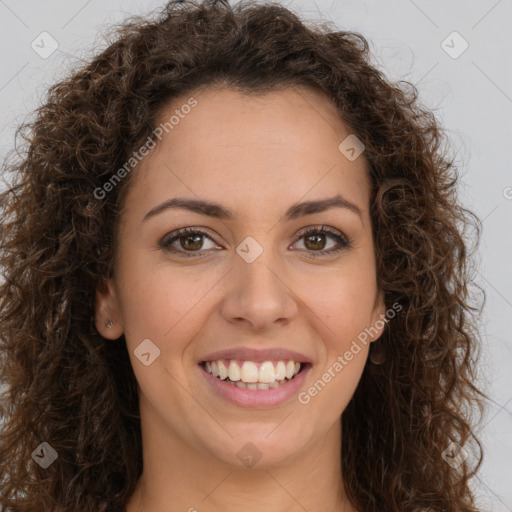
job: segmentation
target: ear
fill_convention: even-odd
[[[119,304],[113,280],[110,278],[103,280],[97,288],[95,298],[95,324],[98,331],[104,338],[114,340],[120,337],[123,333],[123,328],[120,322],[120,317],[121,319]]]
[[[377,341],[381,336],[383,332],[387,325],[385,321],[386,315],[386,310],[384,300],[384,295],[382,291],[383,290],[379,290],[375,302],[372,314],[372,319],[371,328],[369,329],[372,334],[370,341],[371,342]]]

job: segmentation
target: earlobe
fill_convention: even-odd
[[[119,307],[113,281],[110,279],[106,279],[101,282],[96,291],[95,298],[95,323],[97,331],[105,338],[114,340],[120,337],[123,333],[123,328],[119,321],[120,317]]]

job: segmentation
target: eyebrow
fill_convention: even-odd
[[[170,209],[182,209],[214,218],[225,220],[232,220],[236,217],[233,212],[225,207],[217,203],[209,201],[184,198],[172,198],[156,206],[147,213],[142,220],[143,223],[150,218]],[[334,207],[344,208],[358,215],[362,221],[362,214],[361,210],[358,206],[339,195],[324,199],[297,203],[291,206],[284,215],[284,220],[288,221],[296,219],[302,216],[318,213]]]

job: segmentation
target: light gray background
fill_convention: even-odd
[[[482,510],[512,511],[512,347],[509,322],[512,317],[512,234],[511,225],[512,203],[512,178],[510,158],[512,127],[512,37],[511,33],[512,5],[511,0],[429,0],[394,0],[386,2],[375,0],[296,0],[283,3],[313,20],[332,20],[342,29],[359,31],[370,40],[376,63],[384,68],[391,78],[408,80],[418,86],[423,104],[435,109],[452,139],[462,177],[460,192],[463,202],[483,219],[483,233],[477,282],[486,290],[487,298],[483,319],[482,334],[484,342],[481,365],[481,384],[491,396],[480,437],[484,443],[485,455],[483,466],[474,484]],[[165,2],[154,0],[46,0],[0,0],[0,45],[1,49],[0,82],[0,158],[12,147],[15,127],[44,100],[46,88],[64,75],[77,58],[87,58],[92,46],[103,49],[106,44],[101,36],[103,29],[129,15],[146,13]],[[58,50],[44,59],[31,48],[32,41],[40,42],[42,31],[48,32],[58,43]],[[449,34],[456,30],[470,46],[457,59],[447,54],[443,47],[449,45],[454,55],[459,53],[464,42]]]

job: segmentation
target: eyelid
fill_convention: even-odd
[[[301,237],[312,232],[320,232],[332,235],[340,236],[348,241],[348,238],[339,230],[323,224],[317,224],[319,225],[314,225],[303,228],[299,230],[296,236],[300,238]]]
[[[298,251],[304,251],[312,258],[336,254],[342,250],[347,249],[352,247],[350,239],[339,230],[326,225],[311,225],[299,230],[295,236],[297,240],[291,245],[294,245],[304,237],[312,233],[325,235],[334,239],[337,243],[338,247],[325,250],[311,251],[301,249]],[[194,234],[198,234],[209,239],[214,243],[219,246],[209,229],[197,226],[188,226],[183,228],[178,228],[168,233],[160,240],[159,245],[163,250],[173,254],[178,254],[182,257],[199,257],[206,253],[211,252],[211,249],[193,251],[175,250],[170,245],[182,237],[189,233]]]
[[[317,233],[329,236],[337,242],[338,247],[319,251],[305,251],[308,257],[313,258],[324,256],[334,256],[343,250],[352,248],[352,241],[344,233],[337,229],[326,225],[314,225],[302,229],[297,234],[298,241],[306,236],[310,234]]]
[[[208,228],[199,227],[191,226],[186,226],[188,227],[178,228],[168,233],[160,240],[159,245],[162,249],[166,250],[171,253],[175,252],[171,249],[169,249],[171,243],[188,234],[198,234],[203,236],[209,239],[217,245],[221,245],[218,244]],[[188,254],[201,254],[201,251],[193,251]],[[176,251],[176,253],[184,253],[186,251]]]

